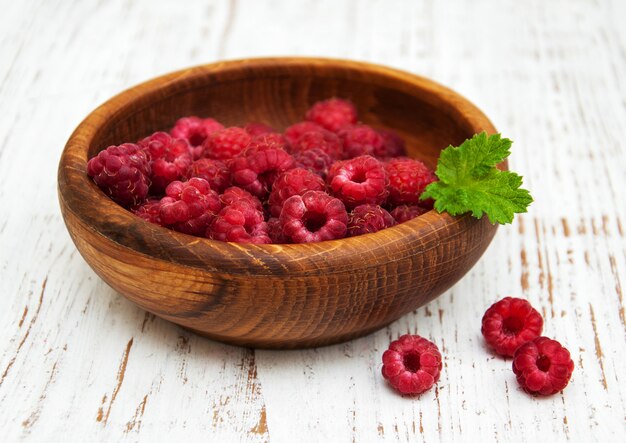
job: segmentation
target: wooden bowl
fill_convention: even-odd
[[[312,244],[288,245],[255,245],[227,243],[189,236],[145,222],[109,199],[86,175],[87,160],[109,145],[132,141],[158,130],[168,130],[178,118],[186,115],[213,116],[226,125],[240,125],[248,121],[260,121],[281,129],[303,118],[306,109],[315,101],[335,96],[351,99],[358,108],[363,123],[393,129],[406,139],[410,153],[434,167],[441,148],[458,143],[480,131],[495,132],[493,125],[481,111],[458,94],[427,79],[376,65],[339,60],[296,58],[272,58],[222,62],[183,70],[143,83],[117,95],[88,115],[67,141],[58,169],[58,190],[63,217],[73,241],[85,260],[105,282],[147,311],[210,338],[234,344],[267,348],[311,347],[344,341],[376,330],[434,299],[456,282],[475,264],[490,242],[497,228],[486,221],[467,216],[455,217],[431,211],[418,218],[374,234]]]

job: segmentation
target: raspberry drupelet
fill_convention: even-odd
[[[242,154],[247,155],[261,150],[274,149],[282,149],[286,151],[288,150],[288,142],[282,134],[276,133],[268,133],[262,134],[253,137],[247,147]]]
[[[153,224],[162,225],[160,217],[160,198],[149,198],[141,204],[130,210],[139,217]]]
[[[294,195],[301,195],[310,190],[317,191],[325,191],[325,184],[322,178],[314,173],[305,169],[299,168],[295,168],[281,174],[274,182],[268,201],[270,208],[270,212],[273,217],[279,217],[284,202],[290,197]]]
[[[139,141],[138,145],[146,150],[150,157],[151,167],[152,171],[151,176],[152,185],[150,189],[152,194],[162,194],[169,183],[178,180],[185,180],[192,162],[192,158],[187,141],[183,139],[177,139],[165,132],[156,132],[151,135]]]
[[[487,343],[498,354],[504,356],[512,356],[517,348],[524,343],[540,336],[543,328],[543,320],[539,312],[534,309],[527,300],[517,298],[507,297],[489,307],[483,316],[481,332]]]
[[[206,233],[206,236],[216,240],[241,243],[268,244],[272,242],[268,234],[268,228],[267,224],[264,220],[263,212],[258,209],[250,202],[246,200],[239,200],[223,208],[213,219]]]
[[[221,203],[218,194],[212,190],[206,180],[199,178],[192,178],[186,182],[175,181],[169,184],[166,190],[166,195],[161,201],[159,214],[163,225],[187,234],[199,236],[203,236],[213,218],[221,209]]]
[[[263,206],[260,200],[256,197],[247,191],[235,186],[233,186],[225,190],[220,196],[220,200],[223,206],[231,205],[240,200],[245,200],[252,204],[258,210],[262,211]]]
[[[331,132],[324,130],[319,130],[315,131],[310,131],[303,134],[291,145],[291,152],[296,153],[306,151],[313,149],[319,149],[323,151],[333,159],[340,159],[343,155],[343,150],[341,141],[337,135]]]
[[[375,150],[373,155],[379,158],[386,158],[406,156],[407,154],[405,142],[399,135],[392,131],[384,129],[378,129],[378,133],[382,138],[384,142],[382,150]]]
[[[287,199],[284,203],[279,219],[285,238],[294,243],[306,243],[337,239],[345,237],[347,230],[347,213],[344,205],[339,199],[334,198],[322,191],[308,191],[301,196],[295,195]]]
[[[355,107],[350,101],[337,98],[330,99],[316,102],[306,113],[306,120],[314,122],[320,125],[329,131],[336,132],[345,126],[356,124],[357,120],[357,111]]]
[[[101,189],[117,203],[128,208],[139,204],[145,200],[151,183],[150,179],[151,169],[147,152],[136,144],[125,143],[118,146],[110,146],[89,160],[87,167],[87,173]]]
[[[397,223],[403,223],[424,214],[430,210],[425,207],[418,205],[401,205],[394,208],[391,212],[391,214]]]
[[[194,116],[190,116],[181,118],[177,120],[174,126],[170,131],[172,137],[187,140],[194,160],[201,158],[203,149],[202,145],[208,136],[214,132],[224,129],[223,125],[213,118],[201,118]]]
[[[188,175],[190,178],[197,177],[205,179],[209,184],[212,189],[219,193],[221,193],[231,185],[231,172],[224,162],[213,159],[203,158],[193,162],[189,168]]]
[[[314,148],[308,150],[295,153],[293,155],[297,167],[307,169],[319,175],[323,178],[325,178],[329,168],[333,163],[333,159],[324,151],[318,148]]]
[[[281,226],[279,218],[274,217],[270,217],[267,222],[268,234],[274,244],[282,244],[289,243],[283,232],[282,226]]]
[[[388,178],[383,164],[372,156],[361,156],[346,161],[341,164],[336,171],[333,171],[333,176],[329,173],[328,180],[333,193],[337,197],[350,209],[362,204],[374,204],[379,205],[383,203],[387,197],[388,193]]]
[[[378,205],[364,204],[354,208],[349,215],[348,220],[348,232],[347,236],[354,236],[377,232],[377,231],[394,226],[396,222],[389,212]]]
[[[292,156],[283,149],[276,147],[267,147],[263,149],[257,149],[247,150],[243,155],[232,160],[230,164],[232,175],[233,183],[263,200],[268,195],[272,188],[273,183],[277,176],[286,171],[295,167],[295,162]]]
[[[220,160],[225,160],[237,157],[248,145],[253,138],[245,129],[237,127],[230,127],[211,133],[203,143],[203,147],[202,156]]]
[[[380,152],[385,152],[385,140],[373,129],[367,125],[359,124],[342,128],[338,133],[343,145],[343,156],[348,159],[364,155],[374,155],[379,156]]]
[[[405,334],[391,343],[388,349],[383,354],[382,359],[383,363],[382,372],[383,377],[388,380],[392,387],[403,394],[420,394],[431,388],[439,379],[442,366],[442,357],[436,345],[421,336]]]
[[[428,184],[436,181],[436,177],[433,172],[422,162],[418,160],[406,158],[399,158],[397,159],[391,159],[385,166],[389,179],[389,198],[388,202],[392,205],[413,204],[420,202],[420,196]]]
[[[513,370],[521,387],[528,393],[535,395],[552,395],[564,389],[568,384],[574,369],[574,364],[568,350],[557,341],[544,337],[538,337],[528,342],[519,347],[515,352],[512,365]]]
[[[290,126],[284,131],[284,135],[290,145],[293,145],[304,133],[309,132],[322,131],[325,129],[316,123],[308,121],[303,121],[294,124]]]

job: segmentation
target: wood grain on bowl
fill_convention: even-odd
[[[70,235],[88,264],[111,286],[148,311],[211,338],[240,345],[274,348],[287,348],[323,345],[342,341],[374,331],[435,298],[461,278],[481,256],[495,234],[496,226],[469,216],[453,217],[432,211],[412,221],[372,234],[346,239],[303,245],[254,245],[226,243],[188,236],[145,222],[109,199],[86,175],[86,160],[109,145],[135,140],[156,130],[167,130],[179,117],[187,115],[211,116],[230,126],[258,120],[281,129],[300,119],[314,101],[336,96],[353,100],[366,124],[393,129],[406,139],[410,154],[434,167],[440,150],[482,131],[495,132],[494,127],[481,111],[456,93],[429,80],[385,67],[348,61],[299,58],[280,58],[232,61],[197,67],[160,77],[119,94],[91,113],[71,135],[60,161],[58,183],[61,208]]]

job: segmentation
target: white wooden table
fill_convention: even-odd
[[[623,294],[626,283],[626,148],[626,2],[622,1],[335,1],[122,1],[0,0],[0,373],[0,427],[3,441],[151,441],[184,437],[192,441],[429,441],[624,441],[625,422],[626,329]],[[69,133],[90,110],[115,93],[158,74],[214,60],[266,55],[317,55],[373,61],[425,75],[456,89],[480,106],[504,134],[515,141],[511,164],[537,199],[528,213],[500,230],[484,257],[463,280],[434,302],[371,336],[327,348],[284,352],[243,349],[205,340],[140,310],[103,283],[79,256],[65,229],[56,198],[56,164]],[[573,380],[563,393],[542,400],[520,392],[508,362],[490,355],[480,337],[480,319],[487,306],[504,295],[525,296],[545,314],[545,332],[570,348],[576,364]],[[436,388],[416,399],[401,398],[388,388],[380,374],[380,357],[390,340],[407,331],[434,339],[446,357],[442,377]]]

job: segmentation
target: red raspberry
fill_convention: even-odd
[[[420,394],[431,388],[439,379],[442,366],[442,358],[437,346],[428,340],[418,335],[407,334],[390,343],[389,349],[384,352],[382,358],[383,363],[382,372],[383,377],[389,381],[393,388],[403,394]]]
[[[291,146],[291,150],[295,153],[317,148],[322,150],[332,158],[337,159],[341,158],[343,150],[342,148],[341,141],[334,133],[324,130],[319,130],[315,131],[309,131],[300,136]]]
[[[161,200],[160,217],[164,225],[187,234],[199,236],[204,236],[206,230],[216,213],[220,212],[221,206],[218,194],[212,190],[206,180],[199,178],[192,178],[186,182],[175,181],[166,187],[166,196]]]
[[[344,154],[344,158],[352,158],[364,155],[379,155],[376,153],[384,152],[385,141],[376,131],[367,125],[360,124],[346,127],[337,132],[342,141]]]
[[[244,130],[249,133],[253,137],[265,134],[273,133],[277,132],[270,126],[259,122],[251,122],[244,125]]]
[[[520,386],[527,392],[534,395],[552,395],[564,389],[568,384],[574,369],[574,364],[568,350],[557,341],[544,337],[538,337],[521,345],[515,352],[512,367]]]
[[[282,149],[278,148],[267,147],[266,149],[254,149],[247,151],[243,156],[233,159],[230,165],[233,181],[237,185],[241,187],[259,198],[264,198],[268,195],[277,176],[295,166],[295,162],[292,156]]]
[[[512,356],[517,348],[524,343],[534,339],[541,334],[543,326],[543,320],[539,312],[534,309],[527,300],[517,298],[507,297],[492,305],[483,315],[481,331],[488,345],[493,348],[495,352],[503,356]]]
[[[231,174],[230,170],[222,161],[206,158],[202,158],[192,163],[189,169],[188,176],[190,177],[197,177],[205,179],[209,184],[212,189],[219,193],[221,193],[231,185]]]
[[[306,119],[314,122],[320,125],[326,129],[335,132],[345,126],[357,123],[357,112],[355,106],[349,101],[336,98],[326,100],[317,102],[306,112]]]
[[[288,144],[286,140],[282,134],[276,133],[266,133],[268,134],[263,134],[253,137],[248,146],[242,154],[247,155],[253,152],[257,152],[261,150],[274,149],[280,149],[287,150]]]
[[[146,150],[150,154],[152,172],[151,177],[152,184],[151,191],[155,194],[162,194],[169,183],[178,180],[185,180],[192,161],[188,143],[182,139],[176,139],[165,132],[156,132],[151,135],[139,141],[138,145]]]
[[[417,217],[429,211],[429,209],[418,205],[401,205],[394,208],[391,212],[391,214],[397,223],[403,223],[407,221]]]
[[[294,168],[280,175],[274,182],[269,198],[268,202],[270,206],[270,212],[272,216],[279,217],[284,201],[294,195],[301,195],[310,190],[321,191],[325,191],[325,183],[321,177],[310,171],[300,168]]]
[[[195,160],[201,157],[202,153],[202,145],[205,140],[211,133],[224,129],[223,125],[217,121],[211,118],[201,118],[193,116],[181,118],[177,120],[174,126],[170,131],[172,137],[186,140],[189,144],[193,159]]]
[[[411,204],[420,202],[420,196],[428,184],[436,181],[436,176],[425,164],[418,160],[401,158],[390,160],[385,166],[389,179],[389,198],[388,202],[393,205],[407,204]]]
[[[328,184],[329,183],[330,183],[340,170],[347,161],[348,160],[338,160],[331,164],[331,165],[328,170],[326,178]]]
[[[379,129],[378,131],[379,135],[383,138],[384,142],[383,149],[381,150],[375,150],[373,155],[379,158],[385,158],[406,156],[407,155],[405,142],[399,135],[392,131],[384,129]]]
[[[394,226],[396,222],[389,212],[377,205],[365,204],[354,208],[349,215],[348,220],[348,232],[347,236],[354,236],[376,232],[382,229]]]
[[[334,198],[322,191],[309,191],[301,195],[294,195],[285,201],[279,218],[285,237],[295,243],[306,243],[337,239],[345,237],[347,230],[347,213],[344,205],[339,199]]]
[[[147,153],[136,144],[127,143],[117,146],[110,146],[89,160],[87,167],[87,173],[102,190],[120,205],[127,207],[135,206],[145,200],[150,184],[151,169]]]
[[[238,127],[231,127],[218,131],[214,132],[206,138],[203,144],[203,152],[202,156],[215,159],[224,160],[237,157],[248,145],[252,138],[250,134],[243,129]]]
[[[304,133],[314,131],[323,131],[324,129],[319,125],[313,122],[303,121],[294,124],[290,126],[284,131],[284,135],[290,145],[293,145]]]
[[[206,233],[206,236],[215,240],[240,243],[269,244],[271,240],[268,234],[268,227],[264,220],[263,212],[254,207],[255,206],[246,200],[240,200],[228,206],[224,207],[214,219]]]
[[[252,204],[258,210],[262,211],[263,207],[259,199],[248,192],[238,187],[234,186],[225,190],[221,196],[220,194],[220,200],[223,206],[227,206],[231,205],[240,200],[245,200]]]
[[[329,173],[330,185],[334,195],[341,199],[347,207],[351,208],[363,204],[381,204],[387,197],[388,193],[387,189],[388,181],[384,165],[372,156],[361,156],[344,162],[338,169],[335,175],[331,179]]]
[[[330,166],[333,162],[332,158],[322,150],[318,148],[315,148],[295,153],[293,155],[297,167],[307,169],[323,177],[325,177]]]
[[[284,244],[289,243],[283,232],[282,226],[281,226],[279,218],[271,217],[267,222],[268,230],[268,234],[274,244]]]
[[[145,202],[138,206],[132,209],[132,212],[139,217],[147,221],[158,225],[162,225],[160,217],[160,198],[148,198]]]

